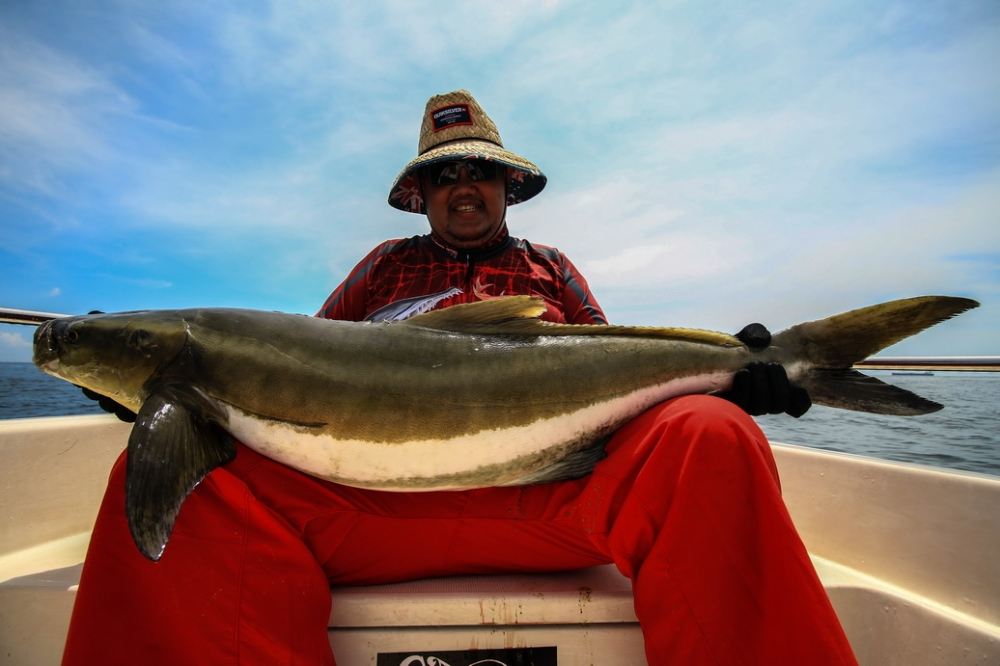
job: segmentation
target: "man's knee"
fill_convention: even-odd
[[[694,394],[677,397],[659,406],[659,419],[671,420],[679,419],[689,428],[704,429],[717,431],[721,434],[733,430],[748,430],[755,433],[760,432],[756,422],[742,409],[729,401],[712,395]]]
[[[659,441],[655,448],[668,447],[676,451],[680,449],[688,451],[685,457],[697,452],[706,452],[714,456],[759,457],[762,453],[768,461],[768,465],[773,469],[772,457],[766,437],[752,417],[731,402],[714,396],[698,394],[682,396],[663,403],[653,410],[651,427],[659,434]]]

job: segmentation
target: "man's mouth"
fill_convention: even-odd
[[[478,203],[466,202],[461,203],[453,205],[452,208],[455,211],[459,213],[473,213],[478,211],[481,207]]]

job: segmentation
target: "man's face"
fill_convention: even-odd
[[[506,207],[506,167],[488,161],[470,160],[431,165],[422,169],[420,176],[428,219],[431,227],[435,232],[454,247],[469,249],[483,246],[494,238],[504,219]]]

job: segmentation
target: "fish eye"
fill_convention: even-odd
[[[69,328],[64,335],[63,338],[64,341],[70,343],[75,343],[79,341],[79,332],[74,328]]]

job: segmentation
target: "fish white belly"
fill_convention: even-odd
[[[387,490],[446,490],[475,487],[458,483],[428,486],[416,480],[462,476],[484,467],[509,465],[517,459],[535,456],[549,449],[572,442],[586,442],[655,404],[674,396],[718,390],[729,382],[732,373],[720,372],[673,380],[555,417],[540,420],[521,426],[483,430],[446,439],[427,439],[393,443],[340,438],[328,433],[314,433],[305,428],[252,415],[226,404],[229,432],[248,447],[272,459],[320,478],[349,485]],[[512,478],[536,471],[511,469]],[[408,479],[414,479],[414,485],[407,484]]]

